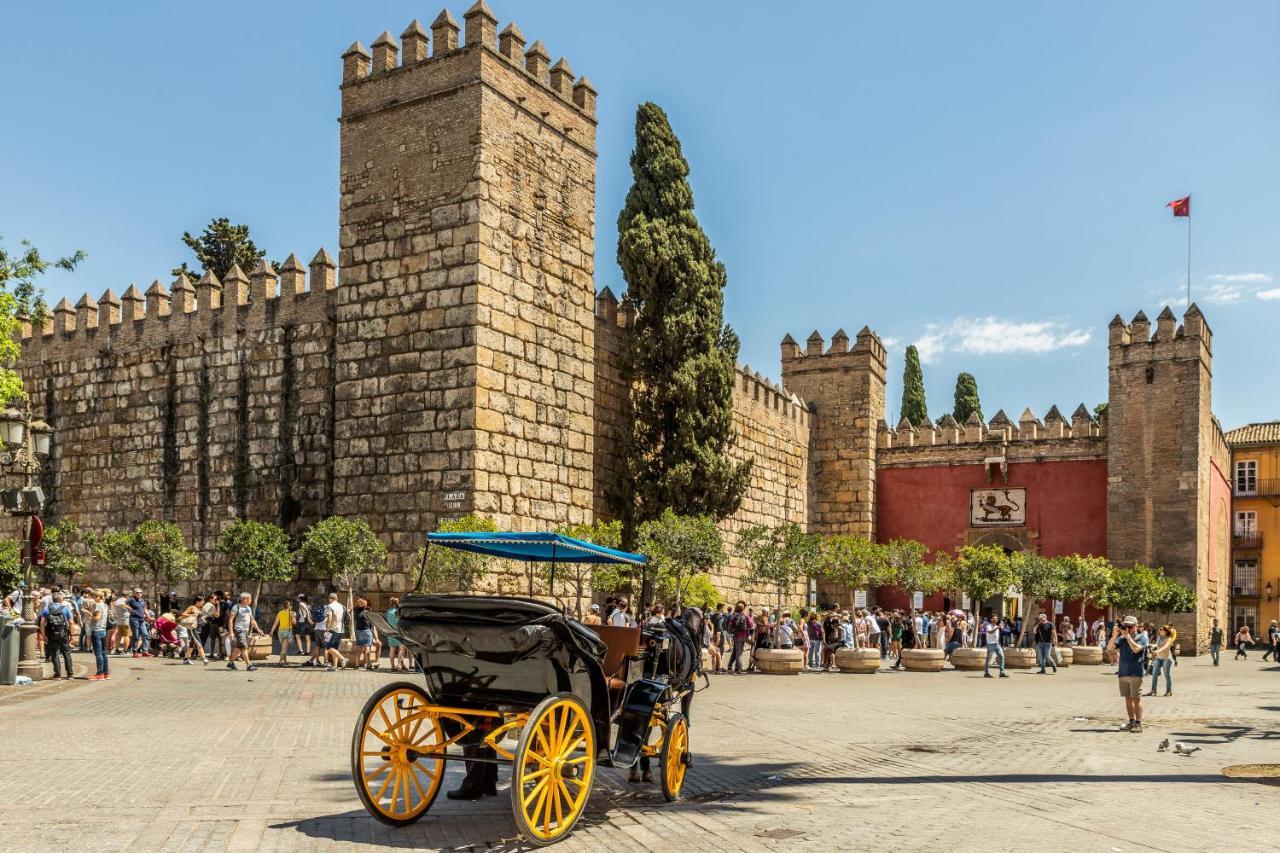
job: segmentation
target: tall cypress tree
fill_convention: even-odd
[[[927,408],[922,369],[917,349],[913,344],[906,347],[901,410],[901,416],[906,418],[914,425],[922,424],[927,417]]]
[[[980,420],[983,419],[976,380],[972,375],[966,372],[961,372],[957,377],[954,395],[954,407],[953,416],[958,423],[963,425],[973,413],[977,413]]]
[[[641,522],[659,517],[667,507],[682,515],[705,515],[720,520],[736,512],[749,480],[751,461],[737,463],[727,455],[733,443],[732,397],[739,340],[723,319],[723,292],[727,275],[694,214],[687,160],[662,108],[645,102],[637,108],[635,148],[630,160],[634,181],[618,219],[618,260],[628,287],[627,298],[635,308],[635,322],[627,330],[621,368],[629,387],[619,480],[613,491],[614,510],[625,525],[628,542]]]

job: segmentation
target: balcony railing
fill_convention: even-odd
[[[1280,496],[1280,479],[1261,479],[1254,482],[1251,488],[1243,487],[1239,481],[1233,483],[1233,494],[1237,497],[1261,497]]]
[[[1243,551],[1261,550],[1263,546],[1263,534],[1259,531],[1250,531],[1242,533],[1234,533],[1232,539],[1232,546],[1234,550]]]

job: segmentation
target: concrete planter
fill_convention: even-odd
[[[851,648],[837,650],[835,654],[835,663],[838,670],[844,672],[868,674],[878,672],[881,662],[879,648]]]
[[[1096,646],[1078,646],[1073,649],[1073,665],[1100,665],[1103,661],[1102,649]]]
[[[1033,669],[1038,667],[1036,652],[1034,648],[1005,648],[1005,669]]]
[[[797,649],[761,649],[756,652],[755,659],[756,669],[762,673],[769,674],[794,675],[800,673],[804,666],[805,658],[803,650]]]
[[[251,661],[263,661],[268,659],[272,651],[272,637],[268,635],[256,635],[250,638],[249,655]]]
[[[979,671],[984,669],[987,657],[986,648],[971,648],[956,648],[951,655],[951,663],[957,670],[970,671]]]
[[[940,649],[929,649],[904,649],[901,653],[901,657],[904,668],[908,671],[917,672],[938,672],[942,671],[945,660],[944,650]]]
[[[1059,647],[1058,651],[1060,656],[1059,667],[1064,668],[1070,667],[1074,662],[1074,647]]]

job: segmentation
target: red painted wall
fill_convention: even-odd
[[[1211,462],[1209,482],[1209,511],[1207,563],[1208,580],[1216,579],[1219,567],[1223,570],[1224,574],[1228,572],[1228,566],[1218,566],[1218,549],[1220,545],[1220,538],[1230,536],[1232,524],[1230,514],[1232,497],[1230,481],[1217,465]],[[1230,548],[1229,538],[1226,547]]]
[[[1026,489],[1026,527],[1038,533],[1038,552],[1046,556],[1077,554],[1106,555],[1107,494],[1107,467],[1104,459],[1009,464],[1008,487]],[[962,544],[969,527],[970,491],[989,487],[984,466],[975,465],[880,469],[877,473],[876,489],[878,541],[885,542],[898,537],[923,542],[931,550],[953,551]],[[894,589],[877,590],[877,602],[886,608],[910,608],[910,592]],[[925,610],[942,609],[942,595],[925,596]],[[1075,621],[1079,613],[1079,603],[1068,603],[1064,611]]]

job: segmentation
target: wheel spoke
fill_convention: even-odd
[[[584,754],[575,758],[567,759],[562,763],[566,764],[578,764],[586,762],[590,760],[592,756]]]
[[[375,801],[380,804],[388,786],[395,777],[395,773],[390,773],[383,782],[375,798]],[[387,765],[390,767],[394,765]]]
[[[426,803],[427,797],[418,778],[417,772],[418,768],[416,764],[410,766],[409,771],[409,777],[420,798],[420,803]]]
[[[396,726],[392,722],[386,713],[383,704],[378,704],[377,709],[380,715],[386,723],[387,727],[386,731],[390,733],[394,731]]]
[[[586,738],[586,733],[584,732],[576,736],[569,745],[559,752],[559,757],[563,758],[569,755],[577,749],[578,745],[583,743]]]
[[[523,799],[522,805],[527,809],[530,803],[539,792],[544,790],[549,780],[544,778],[537,783]]]
[[[563,823],[563,813],[561,795],[561,791],[562,787],[558,778],[552,780],[554,787],[551,795],[553,798],[557,827]]]
[[[533,811],[533,824],[537,823],[541,815],[544,820],[544,832],[546,832],[549,823],[550,805],[547,801],[550,790],[550,786],[544,786]]]
[[[387,762],[380,765],[377,769],[370,773],[364,774],[364,779],[366,783],[372,783],[377,776],[391,769],[394,765],[389,762]]]

